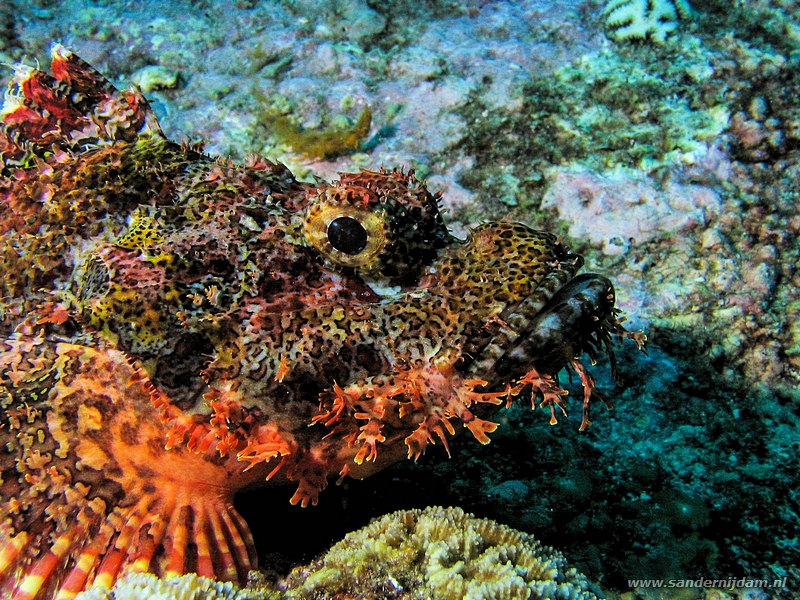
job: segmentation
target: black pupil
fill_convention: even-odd
[[[355,255],[361,252],[366,247],[368,238],[367,233],[363,226],[354,218],[344,216],[335,219],[329,224],[327,232],[329,243],[336,249],[348,255]]]

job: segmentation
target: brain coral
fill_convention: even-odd
[[[253,588],[239,589],[232,583],[220,583],[192,574],[165,579],[150,574],[132,573],[118,581],[113,590],[95,589],[79,594],[75,600],[245,600],[328,598],[418,600],[430,598],[452,600],[596,600],[585,577],[568,565],[561,553],[543,545],[533,537],[487,519],[476,518],[459,508],[431,507],[395,512],[374,520],[362,529],[350,533],[318,559],[308,565],[295,568],[277,590],[260,584]]]
[[[543,545],[531,536],[489,520],[476,518],[458,508],[429,507],[395,512],[375,520],[365,527],[346,536],[317,561],[305,567],[296,568],[287,579],[289,597],[321,597],[419,599],[425,598],[450,599],[594,599],[585,577],[569,566],[561,553]]]

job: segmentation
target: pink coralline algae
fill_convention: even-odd
[[[554,208],[569,224],[569,233],[572,238],[586,240],[599,247],[608,255],[624,254],[631,247],[704,225],[710,217],[719,213],[722,201],[712,189],[669,181],[659,189],[652,180],[639,176],[624,174],[602,175],[589,171],[554,170],[551,176],[551,184],[542,201],[542,208]]]

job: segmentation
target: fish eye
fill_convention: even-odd
[[[324,197],[320,202],[312,204],[305,216],[304,232],[311,245],[332,262],[341,266],[369,270],[378,268],[381,254],[387,243],[385,216],[380,210],[376,211],[343,203],[327,202]]]
[[[362,224],[354,218],[349,216],[342,216],[335,219],[328,225],[327,234],[330,244],[336,249],[348,255],[357,255],[366,248],[368,240],[368,235],[366,230]]]

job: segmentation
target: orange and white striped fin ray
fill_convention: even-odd
[[[237,568],[240,581],[245,579],[248,571],[256,567],[256,556],[255,545],[249,527],[237,511],[217,512],[222,522],[225,536],[229,541],[227,550]]]
[[[216,541],[220,540],[224,540],[228,542],[228,546],[220,546],[218,550],[219,558],[219,576],[224,579],[229,580],[236,580],[240,577],[236,567],[237,563],[233,555],[230,546],[232,540],[226,534],[219,513],[212,511],[208,515],[209,526],[211,531],[211,539]]]
[[[77,557],[74,564],[61,583],[60,588],[55,596],[56,600],[70,600],[83,590],[88,580],[93,576],[97,566],[116,532],[119,515],[113,513],[102,525],[94,537]]]
[[[256,556],[249,528],[229,502],[222,506],[193,500],[173,511],[165,539],[166,554],[162,571],[166,575],[178,575],[193,573],[215,579],[244,581],[249,570],[255,567]]]
[[[166,570],[166,575],[181,575],[185,573],[186,553],[189,535],[187,522],[191,515],[189,506],[183,506],[172,512],[172,518],[168,526],[170,543],[167,549],[168,560]]]
[[[28,535],[24,532],[14,535],[9,528],[0,523],[0,582],[4,578],[5,574],[10,572],[14,565],[18,560],[22,551],[26,547],[28,540]]]
[[[99,565],[94,580],[94,585],[102,585],[110,588],[120,575],[123,567],[129,558],[131,552],[137,551],[136,547],[131,545],[132,540],[139,528],[141,521],[141,515],[136,506],[128,515],[118,534],[114,543],[106,553]]]
[[[124,508],[116,507],[106,517],[86,509],[49,544],[24,533],[15,534],[7,523],[0,526],[0,597],[16,600],[71,600],[80,592],[95,586],[112,587],[117,580],[129,572],[149,572],[160,575],[195,573],[209,578],[243,583],[256,562],[253,540],[246,523],[233,507],[231,498],[218,492],[206,494],[193,490],[181,490],[181,494],[144,495],[133,505]]]
[[[0,583],[0,590],[10,592],[10,597],[16,600],[31,600],[48,595],[56,587],[65,567],[71,556],[76,540],[85,540],[94,516],[90,509],[85,509],[77,515],[71,528],[58,534],[46,550],[32,557],[30,552],[26,552],[30,543],[30,537],[24,532],[11,537],[1,553],[3,563],[0,567],[0,582],[4,579],[7,572],[14,572],[13,581]]]

